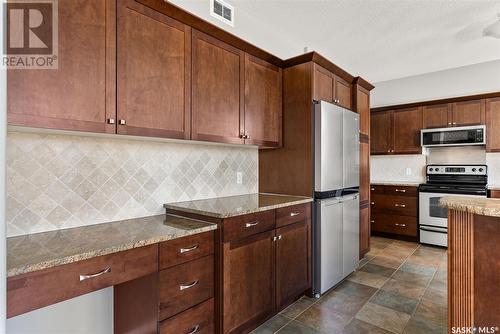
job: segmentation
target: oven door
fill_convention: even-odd
[[[422,225],[438,227],[447,228],[448,208],[444,207],[439,204],[441,198],[447,196],[479,197],[487,197],[482,195],[465,195],[459,194],[441,193],[419,192],[419,224]]]

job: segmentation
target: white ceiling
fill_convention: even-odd
[[[482,29],[489,24],[494,23],[500,10],[500,0],[294,0],[226,0],[235,7],[235,27],[231,27],[209,16],[209,0],[169,0],[173,3],[199,16],[281,58],[285,59],[301,54],[304,47],[318,52],[352,74],[362,76],[372,83],[500,59],[500,39],[482,37]]]

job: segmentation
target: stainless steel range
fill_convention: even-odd
[[[448,213],[447,208],[439,205],[440,198],[445,196],[454,195],[473,197],[487,197],[487,165],[427,165],[426,169],[427,183],[419,185],[419,218],[420,242],[423,243],[447,247]]]

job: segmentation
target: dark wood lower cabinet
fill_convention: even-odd
[[[278,311],[289,305],[299,295],[309,288],[311,280],[311,254],[309,249],[310,235],[311,234],[309,221],[304,221],[296,223],[277,229],[276,234],[277,239],[276,246],[276,305]]]
[[[214,333],[214,299],[210,299],[180,314],[160,323],[159,330],[160,334],[177,334],[181,333],[212,334]]]
[[[271,315],[274,311],[275,298],[274,269],[274,256],[275,244],[273,240],[275,230],[271,230],[236,241],[228,242],[223,244],[223,284],[222,288],[223,310],[223,333],[237,333],[249,331],[257,324]]]

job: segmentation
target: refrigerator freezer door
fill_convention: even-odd
[[[321,272],[316,272],[320,278],[320,294],[322,294],[340,282],[343,278],[343,267],[342,248],[343,238],[342,227],[343,203],[336,198],[319,201],[319,212],[321,228],[320,241],[320,267],[316,268]]]
[[[315,191],[319,192],[339,189],[343,189],[343,177],[342,173],[343,165],[343,149],[342,144],[343,136],[342,132],[343,116],[344,109],[336,105],[322,101],[315,106]]]
[[[347,196],[342,197],[343,211],[343,278],[346,277],[357,269],[359,262],[359,194]]]
[[[359,114],[344,109],[343,116],[343,188],[358,187],[359,185]]]

